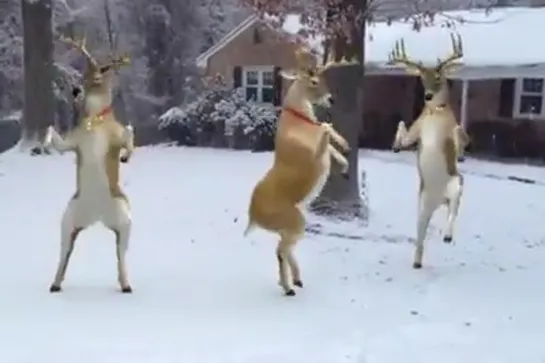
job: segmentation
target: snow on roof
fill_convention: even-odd
[[[467,66],[480,66],[525,65],[545,63],[545,47],[540,46],[540,30],[545,22],[545,8],[530,8],[519,7],[515,8],[495,8],[487,16],[484,10],[452,11],[437,15],[433,26],[427,27],[418,32],[414,31],[411,24],[397,21],[389,25],[385,23],[376,23],[369,26],[365,42],[366,52],[366,63],[384,65],[394,45],[396,40],[403,38],[408,56],[428,64],[435,64],[438,57],[445,57],[451,50],[450,33],[454,31],[462,36],[464,54],[463,63]],[[289,15],[283,28],[288,32],[294,34],[303,29],[297,15]],[[453,29],[444,26],[446,19],[464,19],[464,23],[457,23]],[[320,39],[310,39],[309,43],[319,51],[321,50]]]

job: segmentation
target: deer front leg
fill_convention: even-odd
[[[331,123],[324,123],[321,125],[324,125],[334,142],[339,145],[339,147],[346,153],[351,150],[349,144],[346,139],[337,132],[333,127]]]
[[[346,178],[348,178],[348,173],[349,165],[348,161],[335,147],[330,144],[328,147],[329,152],[332,158],[341,165],[341,175]]]
[[[321,130],[321,132],[318,144],[316,151],[315,157],[317,160],[321,160],[325,153],[327,152],[330,145],[330,139],[331,139],[329,130],[330,126],[330,125],[322,123],[320,126]]]
[[[457,125],[454,130],[454,135],[453,139],[456,147],[457,154],[457,158],[459,162],[463,162],[465,159],[464,153],[465,149],[469,143],[470,139],[468,135],[464,129],[459,125]]]
[[[392,147],[394,152],[397,153],[403,149],[408,147],[417,141],[419,135],[418,122],[419,121],[415,121],[408,131],[404,122],[405,121],[399,121],[398,126],[393,145]]]
[[[132,126],[128,125],[124,128],[122,137],[123,153],[120,159],[121,162],[126,163],[129,161],[134,151],[134,130]]]
[[[56,150],[61,153],[75,149],[77,143],[75,131],[71,131],[67,133],[66,137],[64,138],[60,136],[53,126],[49,126],[47,130],[44,142],[44,147],[52,147]]]

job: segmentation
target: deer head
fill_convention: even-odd
[[[449,95],[448,89],[447,76],[457,70],[461,65],[458,60],[463,57],[462,42],[460,35],[455,36],[451,33],[452,50],[451,54],[442,60],[438,59],[436,67],[425,67],[422,62],[417,62],[409,58],[406,54],[404,40],[397,41],[389,57],[389,65],[399,64],[404,65],[406,70],[410,73],[420,76],[424,90],[424,100],[426,105],[430,107],[441,107],[447,104]]]
[[[333,99],[328,88],[325,76],[325,70],[337,64],[333,62],[334,56],[331,51],[327,64],[320,66],[316,57],[308,48],[299,48],[295,53],[295,61],[296,65],[295,69],[287,71],[282,70],[280,74],[285,79],[294,81],[284,101],[289,103],[292,98],[302,99],[312,104],[319,104],[326,107],[332,107]]]
[[[86,102],[86,111],[93,113],[97,109],[101,109],[110,105],[112,101],[112,79],[110,70],[116,70],[130,62],[128,56],[116,57],[112,56],[109,61],[102,63],[98,62],[91,54],[86,47],[86,37],[79,40],[65,37],[60,37],[61,41],[80,51],[86,57],[86,65],[84,73],[84,80],[83,84],[84,90],[84,95]],[[75,97],[79,93],[74,90]]]

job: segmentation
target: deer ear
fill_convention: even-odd
[[[420,68],[414,66],[410,66],[410,65],[405,67],[405,72],[408,74],[415,76],[420,76],[421,74]]]
[[[289,80],[294,80],[298,78],[298,75],[296,71],[292,70],[287,71],[285,70],[281,70],[279,73],[282,78]]]
[[[461,66],[462,68],[462,63],[453,62],[445,65],[442,70],[444,74],[452,75],[453,74],[460,70]]]

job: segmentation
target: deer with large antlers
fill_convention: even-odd
[[[349,146],[346,140],[327,123],[319,123],[312,106],[318,103],[329,108],[333,100],[327,86],[324,72],[330,67],[342,64],[333,62],[333,57],[323,66],[319,66],[315,56],[307,49],[299,49],[296,53],[296,68],[291,71],[282,71],[281,76],[285,79],[293,81],[284,97],[282,109],[277,124],[273,165],[253,189],[248,212],[249,220],[245,235],[255,226],[279,235],[280,239],[276,251],[279,273],[279,283],[287,296],[294,296],[295,292],[292,286],[303,287],[301,273],[293,252],[294,247],[304,234],[306,222],[301,207],[311,201],[320,193],[330,173],[330,158],[334,159],[341,165],[341,174],[346,175],[348,171],[348,162],[344,155],[329,142],[334,141],[345,153],[349,151]]]
[[[424,88],[424,107],[421,113],[408,130],[402,120],[399,124],[393,145],[394,153],[415,143],[418,143],[417,160],[418,171],[420,181],[416,244],[413,267],[421,269],[424,250],[424,243],[429,223],[436,209],[442,204],[446,204],[448,208],[447,226],[443,240],[447,243],[452,242],[454,225],[456,220],[463,189],[463,178],[457,167],[457,158],[461,156],[464,149],[469,142],[469,138],[464,130],[457,122],[453,111],[449,103],[449,89],[447,79],[447,75],[458,69],[460,65],[457,61],[463,57],[461,37],[451,35],[453,52],[443,60],[438,60],[438,64],[434,67],[426,67],[420,62],[415,62],[407,57],[403,40],[397,42],[390,56],[390,64],[402,64],[408,72],[419,76]]]
[[[131,227],[131,219],[129,201],[119,185],[120,162],[127,163],[134,150],[132,126],[125,127],[116,120],[112,107],[112,71],[128,63],[128,57],[115,58],[105,63],[99,63],[87,50],[84,37],[81,41],[65,38],[60,39],[80,51],[86,57],[86,67],[84,75],[81,116],[77,126],[62,138],[52,126],[48,128],[45,143],[60,152],[73,151],[76,156],[76,192],[70,200],[64,212],[61,223],[61,236],[60,257],[53,282],[50,287],[50,292],[59,292],[74,248],[77,236],[86,228],[98,222],[114,232],[116,239],[117,265],[118,280],[122,292],[127,293],[133,292],[127,276],[125,257],[128,246]],[[77,88],[73,96],[78,96]]]

